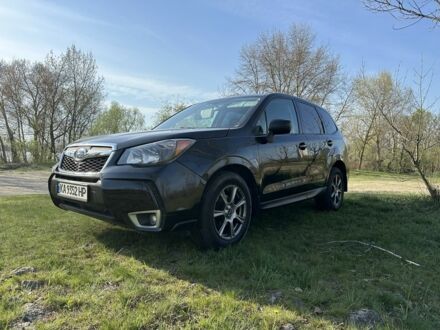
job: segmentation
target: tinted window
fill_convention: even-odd
[[[276,119],[289,120],[291,121],[291,133],[297,133],[299,132],[297,119],[292,101],[287,99],[274,99],[267,105],[265,110],[267,118],[267,124],[270,125],[271,121]]]
[[[185,109],[166,120],[155,128],[157,130],[168,129],[187,129],[210,128],[231,128],[240,127],[246,119],[248,115],[257,105],[262,97],[235,97],[209,101],[193,105]]]
[[[267,124],[265,112],[263,112],[260,116],[260,117],[256,124],[256,128],[255,131],[257,135],[266,135],[267,133]]]
[[[322,128],[322,124],[318,114],[315,109],[315,107],[305,103],[298,102],[298,109],[301,119],[302,133],[307,134],[321,134]]]
[[[329,113],[323,109],[319,108],[317,108],[318,111],[321,117],[324,128],[326,134],[331,134],[336,132],[337,131],[337,127]]]

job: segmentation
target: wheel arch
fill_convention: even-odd
[[[342,160],[338,159],[333,165],[332,168],[338,168],[343,173],[344,179],[344,191],[348,191],[348,177],[347,168],[345,164]]]
[[[253,213],[255,214],[259,207],[259,200],[260,202],[259,193],[259,189],[256,181],[255,176],[251,169],[247,166],[240,162],[230,163],[220,167],[216,168],[211,174],[205,185],[203,196],[205,195],[205,192],[210,183],[219,175],[223,172],[227,171],[230,172],[235,173],[242,177],[247,184],[251,193],[252,198],[253,202]]]

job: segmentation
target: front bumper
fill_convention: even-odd
[[[198,218],[199,206],[203,192],[205,182],[199,176],[176,161],[170,164],[158,167],[136,167],[128,165],[106,167],[95,177],[70,176],[57,169],[51,175],[48,182],[50,195],[55,205],[63,209],[87,215],[98,219],[132,228],[139,231],[164,231],[173,230],[195,222]],[[88,186],[88,202],[77,201],[63,197],[57,195],[57,185],[59,181]],[[144,219],[154,215],[156,222],[155,226],[145,224]]]

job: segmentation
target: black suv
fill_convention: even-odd
[[[282,94],[269,94],[225,98],[192,105],[150,131],[137,133],[127,133],[87,138],[76,142],[66,147],[60,161],[54,168],[49,180],[50,195],[55,205],[61,208],[133,228],[139,231],[161,231],[185,228],[190,229],[196,241],[205,248],[226,246],[240,241],[247,232],[252,218],[257,211],[315,197],[318,207],[328,210],[336,210],[341,207],[347,186],[346,147],[343,137],[329,114],[320,107],[298,98]]]

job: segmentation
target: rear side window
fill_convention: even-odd
[[[291,133],[296,134],[299,132],[298,122],[294,107],[292,101],[288,99],[274,99],[267,105],[265,109],[267,120],[267,125],[269,126],[272,120],[280,119],[285,120],[291,120]]]
[[[318,112],[321,117],[324,128],[326,134],[332,134],[336,132],[337,131],[337,127],[335,123],[332,118],[328,112],[321,108],[317,108]]]
[[[321,120],[314,106],[301,102],[297,102],[298,106],[298,109],[300,116],[302,131],[303,134],[322,134],[322,125]]]

